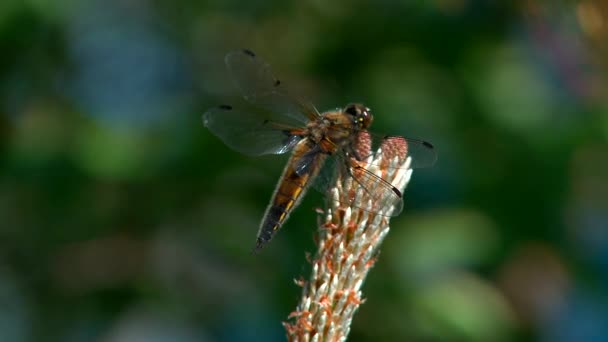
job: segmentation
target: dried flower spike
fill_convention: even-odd
[[[284,323],[289,341],[346,341],[354,314],[363,301],[361,287],[369,271],[374,264],[379,246],[388,233],[390,214],[394,209],[395,203],[384,201],[375,194],[373,188],[365,192],[350,176],[339,177],[328,197],[328,208],[323,212],[324,220],[320,223],[317,252],[312,261],[312,271],[309,281],[305,283],[301,299],[296,311],[289,316],[290,322]],[[384,141],[380,148],[368,161],[373,167],[368,169],[395,186],[396,190],[402,193],[410,179],[412,173],[411,160],[407,155],[407,140],[391,138]],[[369,149],[369,135],[360,137],[361,149]],[[345,201],[353,205],[345,207]],[[378,204],[386,207],[377,208]]]

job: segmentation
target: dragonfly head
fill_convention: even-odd
[[[373,116],[370,109],[361,104],[354,103],[348,105],[344,108],[344,112],[352,117],[353,121],[358,129],[367,129],[371,124],[373,120]]]

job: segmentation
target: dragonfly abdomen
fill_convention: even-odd
[[[295,162],[311,148],[303,141],[298,145],[284,170],[260,225],[255,248],[256,251],[262,248],[264,244],[271,240],[276,233],[287,219],[292,211],[299,203],[308,188],[311,180],[318,172],[326,156],[325,154],[320,153],[315,156],[309,167],[302,171],[296,172],[294,168]]]

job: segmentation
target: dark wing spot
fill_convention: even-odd
[[[402,198],[402,194],[400,190],[395,187],[392,188],[392,189],[395,194],[400,198]]]
[[[278,79],[276,79],[274,83],[274,87],[278,87],[281,83],[282,82]]]
[[[269,123],[269,121],[270,120],[266,119],[263,121],[263,125],[265,125]]]
[[[431,143],[424,141],[422,141],[422,144],[427,147],[431,149],[434,149],[434,147]]]
[[[244,53],[249,56],[252,57],[256,57],[255,53],[252,51],[248,49],[243,49],[243,53]]]
[[[231,110],[233,109],[232,106],[228,105],[220,105],[219,108],[223,110]]]

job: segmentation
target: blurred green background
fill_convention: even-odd
[[[272,65],[277,75],[326,110],[354,101],[366,103],[375,113],[374,131],[427,139],[435,144],[440,158],[433,168],[416,170],[405,194],[405,211],[395,219],[378,261],[363,289],[366,301],[354,319],[350,341],[608,341],[608,5],[602,1],[480,1],[471,0],[389,1],[204,1],[135,0],[85,1],[2,0],[0,8],[0,341],[284,341],[282,322],[295,307],[301,292],[292,279],[309,275],[304,253],[314,251],[313,236],[317,220],[314,209],[323,205],[322,195],[311,192],[275,239],[258,255],[250,255],[260,220],[287,157],[248,158],[230,150],[200,124],[202,112],[224,101],[230,85],[222,58],[226,52],[247,46]]]

